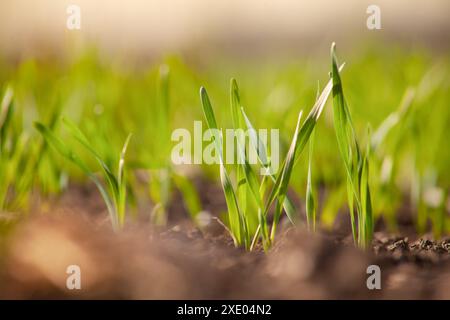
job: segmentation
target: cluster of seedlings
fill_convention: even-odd
[[[367,247],[372,239],[373,231],[373,219],[369,185],[368,159],[369,149],[363,155],[357,141],[349,110],[345,102],[339,70],[335,55],[335,48],[333,44],[332,49],[332,66],[331,79],[323,91],[319,94],[315,104],[304,121],[302,121],[302,110],[299,114],[293,138],[279,173],[275,175],[268,175],[259,181],[256,174],[249,164],[248,155],[243,142],[238,143],[238,155],[242,160],[236,169],[237,187],[234,187],[223,161],[220,161],[220,176],[228,208],[228,219],[229,231],[233,238],[236,245],[241,245],[248,249],[252,250],[260,237],[265,250],[269,249],[274,240],[277,226],[283,211],[294,225],[295,223],[296,209],[287,196],[288,189],[293,167],[297,163],[304,148],[309,141],[310,147],[309,154],[306,202],[306,210],[308,229],[314,230],[316,226],[313,189],[311,174],[313,143],[312,135],[328,98],[332,91],[333,99],[334,122],[337,141],[347,174],[348,205],[350,212],[353,236],[356,244],[363,248]],[[231,83],[231,106],[234,128],[239,130],[244,122],[251,133],[251,145],[256,151],[262,166],[269,170],[271,160],[267,158],[267,146],[259,140],[255,130],[240,104],[237,82],[233,79]],[[217,129],[217,123],[206,91],[202,86],[200,93],[205,119],[210,129]],[[218,153],[222,158],[223,148],[220,135],[216,139]],[[268,222],[268,216],[272,205],[274,208],[271,225]],[[247,202],[248,193],[254,202],[254,206],[250,207]],[[251,224],[256,220],[256,227]]]
[[[302,162],[307,169],[304,198],[307,228],[312,232],[316,229],[321,199],[317,198],[318,186],[314,179],[314,151],[324,140],[314,132],[331,94],[335,139],[344,172],[344,186],[353,238],[356,245],[362,248],[370,247],[374,231],[375,211],[385,212],[387,222],[395,220],[393,216],[398,204],[392,195],[396,189],[396,171],[401,164],[401,156],[397,148],[411,127],[416,129],[414,137],[418,139],[415,145],[414,172],[412,199],[419,212],[417,223],[419,232],[425,232],[427,220],[431,219],[435,236],[440,238],[448,229],[445,202],[446,192],[438,187],[438,179],[430,180],[422,163],[428,159],[421,156],[423,133],[416,127],[421,111],[411,107],[416,91],[408,90],[399,109],[387,117],[373,133],[368,126],[364,147],[357,135],[344,94],[340,71],[345,65],[338,66],[334,44],[331,49],[331,66],[330,79],[322,91],[318,90],[316,100],[308,115],[303,118],[303,111],[299,111],[294,132],[278,172],[259,176],[260,169],[270,171],[271,161],[267,144],[258,137],[255,127],[244,109],[236,80],[232,79],[230,85],[230,105],[233,128],[246,130],[250,133],[248,146],[245,140],[238,139],[235,165],[225,165],[223,158],[223,143],[221,135],[214,136],[214,143],[219,160],[219,171],[228,211],[221,220],[236,245],[251,251],[260,244],[267,251],[274,243],[280,220],[284,213],[293,225],[298,223],[299,210],[288,194],[295,166]],[[32,191],[39,187],[41,193],[62,190],[67,182],[62,158],[76,165],[97,187],[106,205],[113,228],[119,230],[124,227],[128,209],[136,200],[138,189],[134,171],[144,170],[151,176],[148,191],[155,204],[152,211],[153,223],[165,224],[173,186],[182,193],[186,208],[195,224],[201,208],[199,196],[191,180],[178,172],[170,160],[168,147],[161,147],[158,153],[159,164],[153,166],[137,158],[128,162],[126,155],[128,147],[135,137],[125,133],[123,147],[105,156],[96,147],[94,141],[103,137],[89,137],[68,117],[61,117],[62,104],[46,117],[46,121],[35,122],[34,127],[42,136],[29,136],[23,129],[23,116],[14,107],[14,91],[9,85],[4,92],[0,112],[0,211],[14,211],[26,208]],[[158,108],[157,118],[149,125],[156,127],[158,137],[151,138],[162,141],[162,145],[170,145],[170,110],[168,69],[160,68],[156,104]],[[209,129],[219,129],[210,99],[205,88],[200,88],[200,100],[205,120]],[[67,134],[83,148],[76,148],[57,132],[60,122],[64,127]],[[392,150],[385,151],[386,137],[396,129]],[[258,165],[249,164],[249,151],[255,152],[259,161]],[[86,155],[90,155],[102,173],[101,178],[92,167],[92,161],[86,161]],[[438,88],[439,81],[435,86],[422,91],[421,99]],[[429,205],[425,195],[435,190],[434,204]],[[309,157],[302,157],[304,149],[309,144]],[[50,148],[62,156],[57,158]]]

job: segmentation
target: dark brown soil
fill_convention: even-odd
[[[176,219],[166,228],[156,228],[143,218],[137,223],[129,223],[125,230],[115,233],[111,230],[102,207],[89,192],[75,191],[65,196],[54,206],[49,206],[46,213],[40,213],[16,223],[10,236],[3,241],[0,265],[0,298],[66,298],[171,299],[394,299],[450,299],[450,239],[435,241],[426,238],[410,239],[377,232],[371,249],[365,252],[355,248],[350,237],[335,236],[334,233],[322,232],[313,235],[300,228],[287,228],[278,235],[275,246],[266,254],[260,251],[250,253],[234,247],[231,240],[217,221],[213,219],[203,232],[193,227],[187,219]],[[82,289],[71,291],[66,288],[66,270],[68,265],[77,265],[81,267]],[[381,290],[368,290],[366,283],[368,276],[367,267],[374,264],[381,268]]]

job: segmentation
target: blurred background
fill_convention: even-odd
[[[250,56],[263,53],[293,53],[328,48],[331,42],[356,45],[379,38],[408,46],[425,46],[444,51],[449,45],[450,13],[450,2],[446,0],[398,0],[394,1],[384,0],[371,1],[359,0],[330,1],[324,0],[307,1],[285,0],[230,0],[226,1],[192,0],[129,0],[125,2],[117,0],[81,0],[75,1],[55,0],[3,0],[0,4],[0,48],[2,53],[14,58],[32,55],[48,55],[58,53],[71,53],[88,45],[94,45],[106,53],[143,56],[154,56],[169,52],[189,52],[201,50]],[[66,28],[66,9],[71,3],[81,7],[81,30],[71,31]],[[381,8],[382,29],[370,31],[366,28],[367,7],[373,3]]]

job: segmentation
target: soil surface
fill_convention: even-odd
[[[394,236],[382,231],[376,232],[371,248],[365,252],[354,247],[351,237],[338,232],[307,233],[302,227],[284,228],[277,237],[276,244],[267,254],[259,250],[249,252],[236,248],[222,226],[213,218],[201,231],[190,223],[188,219],[173,218],[168,227],[160,228],[151,225],[145,217],[139,217],[138,222],[130,223],[120,233],[112,231],[101,203],[96,195],[88,190],[75,189],[40,212],[14,223],[12,230],[1,242],[0,279],[0,299],[76,298],[87,299],[113,298],[120,299],[414,299],[450,299],[450,238],[433,241],[427,237],[419,238]],[[68,275],[66,271],[69,265],[78,265],[81,269],[82,290],[67,290],[66,285]],[[381,269],[381,290],[369,290],[367,286],[367,267],[375,264]],[[215,191],[203,194],[205,205],[223,206],[213,199]],[[0,219],[7,219],[8,215],[4,214]]]

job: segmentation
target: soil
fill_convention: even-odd
[[[10,235],[3,239],[0,266],[0,299],[76,298],[87,299],[113,298],[118,299],[450,299],[450,238],[433,241],[429,237],[415,238],[406,232],[409,237],[391,235],[381,229],[375,233],[372,247],[365,252],[354,247],[351,237],[343,232],[320,231],[313,234],[306,232],[301,226],[282,229],[273,248],[267,254],[259,250],[249,252],[236,248],[222,226],[213,218],[201,232],[178,212],[166,228],[152,226],[146,217],[139,216],[138,223],[129,223],[125,229],[116,233],[112,231],[100,199],[91,189],[75,188],[58,200],[50,203],[43,211],[16,222]],[[202,192],[202,200],[208,210],[223,208],[219,187],[207,186],[208,192]],[[77,265],[81,267],[82,290],[67,290],[66,285],[68,265]],[[381,290],[369,290],[366,283],[368,276],[367,267],[371,265],[379,265],[381,272]],[[170,212],[182,210],[176,194]]]

